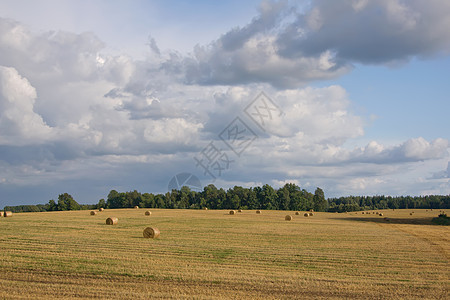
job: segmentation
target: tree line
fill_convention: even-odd
[[[313,194],[292,183],[288,183],[277,190],[267,184],[260,187],[245,188],[238,186],[225,190],[210,184],[201,191],[195,191],[184,185],[180,190],[173,190],[164,194],[142,193],[137,191],[119,192],[111,189],[106,199],[100,199],[97,204],[81,205],[76,202],[71,195],[66,193],[59,195],[58,201],[50,200],[46,205],[31,205],[7,206],[3,209],[15,212],[36,211],[56,211],[107,208],[130,208],[137,206],[144,208],[189,209],[258,209],[303,211],[312,209],[317,211],[340,212],[381,209],[423,208],[430,209],[450,209],[450,195],[444,196],[440,195],[420,196],[401,196],[397,197],[385,196],[351,196],[326,199],[323,190],[318,187]]]

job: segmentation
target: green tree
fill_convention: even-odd
[[[106,203],[105,199],[101,198],[103,199],[100,199],[97,205],[97,208],[106,208]]]
[[[327,209],[328,203],[325,198],[323,190],[321,188],[317,187],[314,194],[313,198],[314,208],[315,211],[326,211]]]
[[[65,210],[80,210],[80,206],[73,198],[70,194],[66,193],[62,194],[61,193],[58,197],[58,210],[62,211]]]
[[[58,206],[55,201],[56,200],[50,199],[52,200],[49,200],[48,206],[48,210],[51,211],[56,211],[58,210]]]

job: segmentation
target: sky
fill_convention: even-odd
[[[409,195],[450,194],[450,100],[450,2],[445,0],[239,1],[134,1],[2,0],[0,4],[0,206],[45,203],[67,192],[80,203],[93,204],[106,197],[110,190],[161,193],[189,178],[193,189],[212,184],[225,189],[235,186],[253,187],[268,184],[276,188],[292,182],[311,192],[320,186],[328,197],[355,195]]]

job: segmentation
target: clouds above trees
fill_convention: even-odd
[[[135,59],[125,54],[112,54],[105,51],[105,44],[94,33],[36,32],[16,21],[0,17],[0,185],[49,184],[50,180],[98,178],[99,173],[108,174],[102,184],[109,186],[127,176],[131,182],[135,179],[150,191],[161,192],[161,184],[180,171],[200,172],[191,158],[211,141],[220,141],[219,133],[238,115],[257,132],[258,137],[242,158],[234,163],[229,173],[218,180],[217,184],[274,183],[289,180],[305,184],[311,182],[338,195],[365,189],[372,178],[385,182],[381,177],[391,173],[397,176],[416,163],[448,159],[449,142],[445,137],[432,140],[416,137],[390,144],[371,140],[361,147],[350,147],[347,142],[364,136],[369,120],[355,112],[346,90],[342,86],[308,87],[308,83],[337,77],[350,71],[353,63],[374,64],[387,64],[406,61],[412,57],[430,57],[450,52],[449,24],[450,6],[446,1],[354,1],[313,1],[308,6],[297,7],[288,2],[262,2],[258,15],[245,26],[233,28],[207,45],[198,45],[188,56],[172,50],[161,50],[154,39],[150,38],[150,49],[145,59]],[[243,113],[244,109],[263,89],[283,111],[282,117],[271,122],[263,133]],[[151,169],[158,168],[158,188],[136,171],[144,166],[147,179]],[[443,176],[435,176],[432,180],[442,180]]]

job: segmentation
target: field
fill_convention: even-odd
[[[431,225],[430,220],[438,215],[439,211],[413,210],[380,211],[385,215],[353,213],[315,213],[310,218],[284,211],[262,211],[262,215],[249,210],[229,216],[228,211],[200,210],[168,210],[152,209],[152,216],[144,216],[145,209],[106,210],[93,216],[86,211],[23,213],[0,219],[0,299],[53,299],[64,298],[133,299],[165,298],[210,299],[226,298],[233,299],[327,298],[394,299],[449,299],[450,277],[450,227]],[[148,226],[157,227],[162,233],[158,239],[143,239],[143,230]],[[119,218],[118,225],[105,225],[105,219],[111,216]],[[293,215],[293,221],[284,221],[287,214]]]

